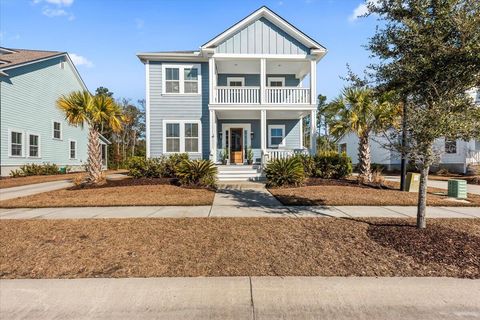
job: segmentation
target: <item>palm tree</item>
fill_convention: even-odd
[[[330,120],[330,132],[337,138],[349,133],[355,133],[359,138],[358,150],[360,179],[366,182],[372,182],[370,150],[370,134],[378,134],[397,123],[399,115],[399,109],[397,104],[392,103],[392,94],[388,93],[378,96],[375,95],[373,90],[365,87],[350,87],[343,90],[341,96],[336,99],[329,104],[327,112],[331,114],[336,114]]]
[[[87,181],[89,183],[96,184],[102,180],[102,162],[100,145],[99,140],[100,131],[103,126],[108,126],[114,132],[120,132],[122,127],[123,116],[120,108],[111,97],[104,95],[99,95],[93,96],[87,91],[76,91],[66,95],[61,96],[57,101],[57,106],[64,112],[66,120],[72,125],[82,127],[86,124],[89,130],[88,153],[87,170],[88,174]]]

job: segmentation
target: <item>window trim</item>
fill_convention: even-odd
[[[285,77],[268,77],[267,80],[268,87],[273,88],[278,88],[280,87],[271,87],[270,82],[273,81],[278,81],[282,82],[282,86],[280,88],[283,87],[285,87]]]
[[[268,147],[270,148],[274,148],[274,147],[278,148],[285,147],[286,145],[286,136],[285,125],[275,124],[271,124],[273,125],[268,125]],[[272,144],[271,137],[272,139],[271,130],[272,129],[282,129],[282,140],[281,144],[277,145]]]
[[[235,81],[233,82],[237,81],[241,82],[241,86],[239,87],[245,87],[245,77],[227,77],[227,86],[230,87],[231,87],[230,85],[230,81]],[[235,88],[234,85],[233,88]]]
[[[201,95],[202,91],[202,85],[201,64],[162,64],[162,95],[169,95],[176,96],[180,95],[185,96],[197,96]],[[179,68],[179,93],[166,92],[166,68]],[[197,89],[198,89],[197,93],[185,93],[185,80],[184,69],[191,69],[196,67],[198,71],[198,76],[197,80],[198,84]]]
[[[26,149],[27,147],[26,157],[29,158],[37,159],[41,158],[41,135],[35,132],[27,132],[26,135]],[[30,141],[30,136],[33,136],[31,135],[39,137],[38,138],[38,155],[36,156],[31,156],[30,153],[30,146],[31,148]]]
[[[68,152],[68,159],[71,160],[78,160],[78,144],[77,140],[73,139],[68,139],[68,147],[69,145]],[[75,142],[75,156],[73,159],[71,156],[71,142]]]
[[[51,136],[53,140],[62,141],[63,139],[63,123],[61,121],[53,120],[52,121],[52,132]],[[54,136],[55,132],[55,123],[59,123],[60,125],[60,138],[57,138]]]
[[[162,131],[163,135],[163,146],[162,148],[163,154],[167,154],[186,153],[194,155],[198,155],[203,153],[202,144],[202,124],[200,120],[163,120],[163,127]],[[180,147],[178,152],[166,152],[166,128],[169,123],[179,124],[180,128]],[[193,123],[198,124],[198,152],[185,152],[185,123]]]
[[[17,129],[13,128],[9,128],[8,131],[8,156],[12,158],[25,158],[25,137],[26,135],[24,130]],[[11,137],[12,132],[19,133],[23,134],[22,135],[21,142],[21,155],[12,155],[12,135]]]

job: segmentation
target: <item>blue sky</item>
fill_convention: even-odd
[[[195,49],[225,29],[263,5],[267,6],[326,47],[330,52],[318,63],[318,92],[326,95],[330,99],[338,95],[345,83],[338,77],[346,74],[346,63],[350,64],[354,71],[359,72],[370,63],[369,54],[363,46],[375,31],[376,19],[372,17],[356,19],[356,15],[364,13],[363,0],[282,0],[264,1],[248,0],[224,1],[196,0],[55,0],[0,0],[0,45],[5,47],[65,51],[69,52],[88,88],[92,91],[99,86],[106,86],[119,98],[130,98],[134,101],[144,98],[144,68],[135,54],[144,51],[184,50]]]

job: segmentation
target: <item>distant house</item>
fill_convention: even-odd
[[[82,170],[87,160],[88,128],[70,126],[65,120],[64,115],[56,106],[57,99],[62,95],[78,90],[88,90],[74,65],[66,52],[14,49],[0,47],[0,91],[1,95],[0,106],[0,134],[1,138],[0,161],[1,175],[5,176],[22,165],[29,163],[54,163],[61,167],[69,167],[74,170]],[[107,159],[106,146],[108,142],[103,138],[101,142],[105,165]]]
[[[218,164],[226,161],[227,165],[220,170],[239,172],[244,168],[245,174],[230,179],[247,177],[246,173],[268,160],[292,155],[297,152],[307,152],[303,139],[302,118],[309,116],[316,122],[316,97],[317,63],[326,55],[326,48],[268,8],[262,7],[202,45],[197,51],[147,52],[138,54],[139,59],[145,64],[146,74],[146,144],[148,157],[157,157],[179,152],[187,152],[193,158],[209,159]],[[310,152],[315,153],[315,131],[311,133]],[[253,153],[254,167],[248,165],[248,155]]]
[[[438,165],[434,169],[444,168],[452,172],[463,173],[467,173],[470,168],[474,168],[480,166],[480,140],[474,140],[467,141],[461,140],[451,140],[442,138],[435,141],[435,148],[442,154]],[[386,138],[378,136],[372,136],[370,148],[371,150],[371,159],[372,163],[380,164],[391,170],[399,169],[401,160],[399,154],[393,151],[388,150],[382,147],[388,143]],[[350,133],[341,138],[338,143],[340,152],[345,152],[351,157],[354,164],[358,164],[358,137],[354,134]],[[480,108],[480,90],[476,89],[472,89],[468,93]]]

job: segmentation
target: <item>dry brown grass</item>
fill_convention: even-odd
[[[97,187],[79,188],[76,187],[67,189],[52,191],[24,197],[0,201],[0,207],[5,208],[16,208],[20,207],[29,208],[56,207],[79,207],[102,206],[150,206],[157,205],[161,206],[176,205],[180,206],[201,205],[209,205],[213,202],[214,192],[210,190],[202,189],[195,189],[183,188],[169,184],[167,180],[153,179],[124,179],[126,180],[108,181],[102,185]]]
[[[378,206],[390,205],[403,206],[413,206],[417,205],[418,197],[418,193],[402,192],[391,188],[398,188],[398,183],[389,181],[385,182],[387,187],[383,189],[358,184],[354,181],[348,180],[337,180],[311,179],[309,185],[297,188],[277,188],[268,190],[280,201],[286,205],[345,205]],[[432,188],[428,188],[429,192],[426,203],[430,206],[480,206],[480,195],[468,194],[468,203],[449,200],[446,195],[446,190]]]
[[[428,219],[426,231],[414,228],[414,219],[364,219],[360,220],[323,218],[282,219],[276,218],[209,218],[157,219],[70,220],[4,220],[0,222],[0,278],[51,278],[118,277],[204,276],[442,276],[480,278],[480,221],[469,219]]]

